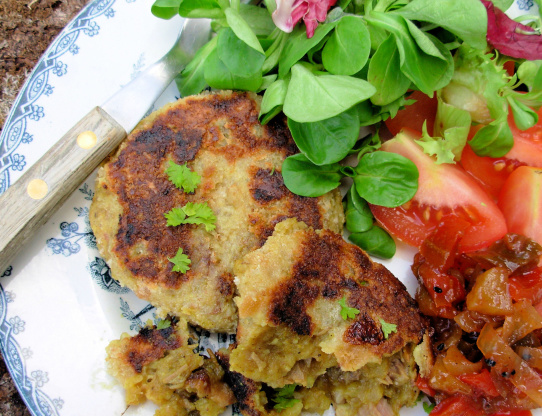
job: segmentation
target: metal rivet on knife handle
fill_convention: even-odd
[[[28,183],[27,188],[27,194],[33,199],[39,200],[43,198],[47,195],[48,189],[48,185],[44,180],[40,179],[33,179]]]
[[[96,134],[92,131],[84,131],[77,136],[77,144],[83,149],[89,149],[93,148],[96,144],[97,142],[97,138]]]

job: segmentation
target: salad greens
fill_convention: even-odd
[[[518,127],[525,130],[539,121],[533,108],[542,105],[542,60],[542,47],[532,34],[540,32],[540,16],[533,16],[529,26],[512,21],[499,10],[509,8],[513,0],[499,0],[492,3],[484,0],[275,0],[264,0],[258,4],[244,4],[237,0],[155,0],[151,10],[156,16],[167,19],[177,14],[189,18],[210,17],[216,36],[200,50],[176,80],[182,95],[196,94],[207,88],[247,90],[262,94],[260,121],[264,124],[282,113],[288,117],[288,126],[301,153],[285,159],[281,172],[286,186],[294,193],[305,196],[319,196],[348,181],[354,184],[346,198],[347,226],[352,241],[376,256],[391,257],[395,251],[394,240],[375,224],[366,202],[393,208],[403,204],[416,194],[418,174],[415,165],[402,156],[379,151],[381,123],[414,101],[408,98],[412,90],[419,90],[430,96],[437,94],[438,108],[434,132],[424,131],[419,143],[425,152],[435,157],[437,163],[453,163],[458,160],[465,145],[470,145],[478,155],[496,157],[506,154],[514,144],[508,121],[509,108]],[[518,49],[507,56],[494,49],[511,42],[511,32],[518,41]],[[485,124],[467,144],[467,138],[471,124]],[[502,65],[511,60],[518,70],[510,76]],[[344,161],[350,155],[355,167],[347,166]],[[370,125],[370,136],[359,134]]]

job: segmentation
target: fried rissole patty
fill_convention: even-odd
[[[230,355],[233,345],[228,349],[220,349],[215,356],[225,371],[224,380],[231,388],[236,399],[239,411],[245,416],[298,416],[303,412],[323,414],[332,405],[336,416],[385,415],[397,415],[401,407],[413,405],[416,401],[419,391],[414,381],[417,375],[415,358],[412,353],[413,344],[388,357],[383,357],[382,362],[368,364],[356,371],[346,372],[337,367],[328,368],[323,375],[319,376],[310,388],[292,385],[286,388],[291,394],[284,395],[284,389],[273,389],[264,383],[254,381],[230,369]],[[289,399],[286,408],[280,407],[285,402],[284,398]]]
[[[232,270],[235,260],[263,244],[278,222],[286,218],[294,217],[316,228],[327,228],[340,232],[345,219],[338,190],[318,198],[301,197],[291,193],[284,185],[281,173],[282,160],[298,151],[283,120],[274,120],[264,127],[258,121],[260,98],[254,94],[246,93],[223,92],[184,98],[167,106],[143,120],[122,144],[114,156],[99,170],[94,200],[90,209],[90,221],[100,252],[110,267],[114,278],[134,291],[137,296],[160,308],[161,315],[170,314],[185,318],[191,323],[212,331],[235,332],[237,313],[233,300],[234,288]],[[206,202],[216,215],[216,230],[207,233],[202,225],[186,224],[168,228],[164,214],[175,207],[182,207],[188,202]],[[170,161],[186,165],[201,176],[201,182],[195,192],[188,194],[176,188],[164,172]],[[169,258],[173,258],[179,248],[191,259],[190,270],[185,273],[173,271]]]
[[[195,412],[202,416],[216,416],[223,412],[227,406],[234,402],[234,395],[223,379],[225,373],[212,354],[208,359],[194,352],[194,345],[189,342],[189,334],[186,322],[173,320],[168,320],[169,326],[159,329],[155,326],[146,326],[133,336],[124,335],[118,340],[111,341],[106,350],[108,369],[111,375],[118,379],[126,390],[126,401],[128,405],[140,404],[149,399],[160,407],[155,414],[162,416],[187,416]]]
[[[342,236],[327,230],[316,231],[293,218],[278,223],[273,234],[261,248],[248,254],[235,265],[235,280],[239,295],[235,298],[239,311],[239,321],[236,347],[231,353],[230,361],[231,369],[250,379],[277,388],[293,383],[308,387],[314,386],[316,378],[335,366],[342,372],[355,372],[373,364],[382,364],[385,357],[390,357],[401,351],[412,358],[414,348],[421,342],[427,329],[427,323],[402,283],[383,266],[374,262],[359,248],[345,241]],[[341,298],[347,306],[359,310],[358,314],[345,320],[341,316]],[[394,332],[383,331],[384,323],[396,325]]]

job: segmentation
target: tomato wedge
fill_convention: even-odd
[[[461,158],[461,164],[465,170],[481,183],[490,194],[496,199],[508,176],[516,169],[521,166],[542,167],[542,107],[538,112],[539,118],[539,122],[534,126],[529,129],[521,131],[515,125],[511,110],[509,113],[508,121],[514,137],[514,146],[505,156],[498,158],[483,157],[477,156],[468,144],[464,149]]]
[[[416,102],[407,106],[403,109],[398,111],[395,117],[386,119],[384,123],[393,136],[399,133],[402,128],[409,128],[415,131],[422,131],[422,127],[425,121],[429,135],[433,133],[433,128],[438,106],[438,101],[435,94],[432,98],[428,96],[420,91],[415,91],[407,98],[410,99],[416,100]]]
[[[410,129],[403,129],[395,138],[384,143],[381,149],[403,155],[415,163],[419,171],[419,188],[413,199],[400,207],[392,208],[371,205],[371,209],[378,222],[393,235],[411,245],[419,247],[427,236],[431,234],[440,224],[445,223],[452,228],[457,224],[462,224],[466,221],[469,225],[458,244],[458,252],[467,252],[486,247],[505,235],[507,230],[503,215],[491,198],[460,166],[448,164],[437,165],[430,156],[426,155],[421,147],[413,141],[421,136]]]
[[[430,416],[479,416],[483,415],[482,410],[478,408],[472,399],[463,395],[458,395],[456,396],[452,396],[442,401],[431,411]]]
[[[521,166],[514,171],[506,181],[499,196],[498,204],[505,217],[509,232],[524,235],[542,245],[542,168],[538,168],[525,166]]]

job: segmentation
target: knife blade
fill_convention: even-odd
[[[48,220],[56,210],[92,172],[106,156],[114,150],[143,117],[175,77],[188,64],[199,48],[205,44],[211,37],[210,19],[185,19],[177,41],[168,52],[100,106],[95,107],[74,126],[49,150],[0,196],[0,274],[6,270],[13,259],[30,239],[36,230]]]

